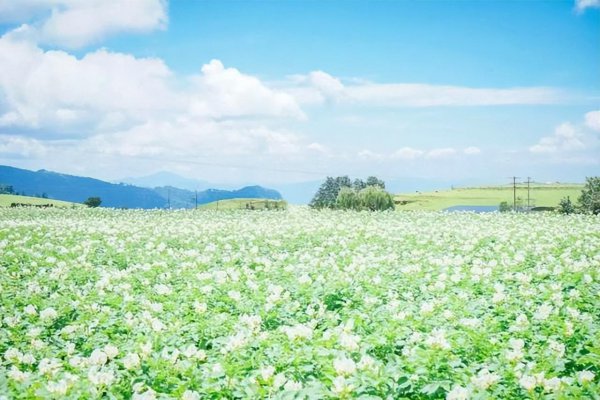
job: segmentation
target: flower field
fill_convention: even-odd
[[[50,210],[0,209],[0,399],[56,398],[61,399],[318,399],[341,398],[380,399],[567,399],[600,398],[600,219],[590,215],[393,213],[313,212],[299,207],[284,212],[130,211],[100,209]]]

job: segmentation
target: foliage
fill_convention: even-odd
[[[89,197],[88,199],[83,202],[83,204],[87,205],[89,207],[96,208],[94,207],[99,207],[102,201],[101,201],[100,197]]]
[[[311,208],[321,209],[326,208],[335,208],[338,195],[342,187],[352,187],[352,182],[348,176],[342,176],[334,178],[332,177],[327,177],[325,182],[320,187],[315,195],[309,204]]]
[[[511,213],[379,213],[345,212],[291,207],[287,212],[120,210],[81,207],[75,210],[19,208],[0,208],[0,388],[0,397],[19,399],[269,399],[594,399],[600,391],[600,322],[598,318],[600,283],[598,217],[584,214],[571,215]]]
[[[560,201],[558,209],[557,209],[559,213],[564,214],[572,214],[576,212],[576,209],[574,205],[570,199],[570,197],[565,197],[567,198],[564,198]]]
[[[387,210],[394,209],[394,201],[392,196],[387,192],[379,186],[368,186],[364,189],[358,193],[358,198],[360,206],[364,209],[372,211],[383,211]]]
[[[509,212],[513,209],[512,208],[507,201],[502,201],[499,205],[499,212],[506,213],[504,212]]]
[[[356,210],[360,209],[360,200],[358,195],[354,188],[347,187],[342,187],[337,197],[336,204],[336,208],[341,209],[352,210]]]
[[[600,214],[600,176],[586,178],[586,182],[584,187],[578,200],[580,206],[583,212],[594,214]]]
[[[364,190],[370,187],[374,187],[383,192],[385,188],[385,182],[373,176],[368,177],[366,181],[359,179],[352,180],[347,176],[334,177],[327,177],[325,182],[321,185],[317,192],[309,204],[311,208],[321,209],[325,208],[360,209],[373,209],[371,210],[389,209],[387,206],[388,200],[386,196],[378,192],[371,190],[362,195],[360,193]],[[340,199],[339,195],[344,187],[345,189]],[[392,199],[392,209],[393,207],[393,197]],[[377,207],[386,207],[382,209]]]

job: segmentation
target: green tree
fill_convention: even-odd
[[[583,212],[594,214],[600,214],[600,176],[590,177],[586,178],[586,182],[581,194],[578,200],[580,207]]]
[[[379,187],[384,190],[385,190],[385,182],[382,180],[381,180],[374,176],[369,176],[366,181],[366,186],[374,186]]]
[[[512,208],[507,201],[502,201],[499,205],[499,210],[501,213],[510,212]]]
[[[573,204],[568,195],[566,198],[561,199],[560,204],[559,202],[558,212],[562,214],[572,214],[576,212],[575,206]]]
[[[83,202],[83,204],[88,205],[86,206],[94,208],[100,206],[101,202],[102,202],[100,198],[101,197],[89,197],[88,199]]]
[[[356,191],[352,188],[347,187],[343,187],[339,192],[336,202],[336,207],[340,209],[352,209],[356,210],[360,209],[361,205]]]
[[[368,186],[357,194],[362,208],[367,210],[374,211],[382,211],[387,210],[394,209],[394,203],[392,195],[384,190],[379,186]]]
[[[334,178],[332,177],[327,177],[325,182],[320,187],[315,195],[309,204],[310,207],[318,209],[327,208],[335,208],[338,195],[342,187],[352,187],[352,182],[348,176],[342,176]]]

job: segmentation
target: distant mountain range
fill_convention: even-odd
[[[11,185],[16,193],[34,196],[45,196],[52,199],[81,203],[90,197],[101,197],[103,207],[134,208],[142,208],[146,209],[157,208],[191,208],[196,204],[205,204],[213,201],[236,198],[257,198],[282,199],[281,194],[275,190],[257,186],[249,186],[236,190],[229,190],[209,189],[196,192],[171,186],[164,186],[153,188],[141,187],[123,183],[111,183],[96,179],[57,173],[45,170],[33,171],[6,166],[0,166],[0,184]]]

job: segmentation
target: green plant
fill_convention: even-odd
[[[102,201],[101,201],[100,197],[89,197],[88,199],[83,202],[83,204],[87,205],[87,206],[92,208],[99,207]]]
[[[590,177],[586,178],[586,182],[578,201],[583,212],[594,214],[600,214],[600,177],[596,176],[597,177]]]

